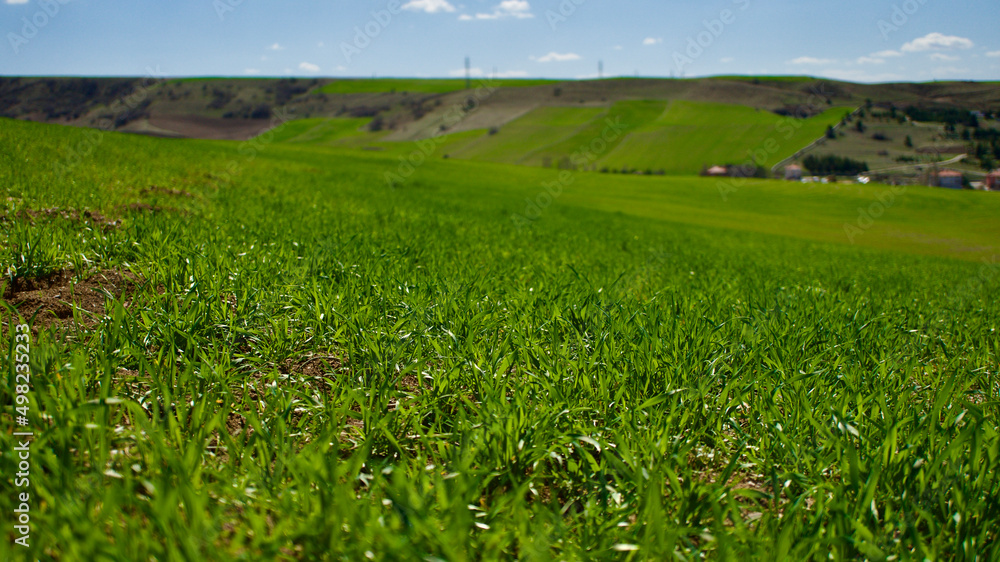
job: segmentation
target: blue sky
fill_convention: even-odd
[[[0,74],[4,75],[321,76],[327,77],[372,76],[444,77],[462,74],[463,58],[470,55],[475,73],[514,77],[586,78],[597,76],[599,60],[604,62],[604,75],[693,76],[728,74],[809,75],[856,81],[1000,80],[1000,3],[995,0],[815,0],[674,0],[287,0],[283,2],[257,0],[0,0]]]

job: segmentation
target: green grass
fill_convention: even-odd
[[[383,175],[399,166],[396,155],[287,142],[255,145],[105,134],[94,153],[59,177],[51,160],[80,146],[86,131],[0,119],[0,264],[34,276],[52,270],[129,269],[144,280],[133,295],[109,301],[95,328],[40,332],[32,342],[32,547],[11,545],[16,461],[10,421],[0,436],[0,468],[6,476],[0,509],[9,519],[1,560],[412,560],[823,560],[996,559],[1000,488],[997,266],[984,267],[975,256],[997,255],[999,201],[989,194],[910,189],[851,246],[840,229],[886,186],[810,189],[778,182],[746,182],[722,199],[713,180],[575,174],[550,205],[539,195],[559,174],[553,170],[431,158],[400,188],[388,189]],[[52,208],[96,210],[122,221],[115,229],[53,217],[20,218],[19,210]],[[991,248],[977,253],[891,236],[897,231]],[[5,361],[2,405],[12,415],[13,361]],[[528,199],[544,203],[527,225],[516,222]],[[142,191],[148,185],[183,188],[192,198]],[[132,213],[121,206],[141,202],[175,210]],[[330,369],[307,362],[318,357],[338,358]],[[253,432],[229,432],[226,422],[240,421]],[[9,331],[0,350],[13,357]]]
[[[371,120],[367,118],[338,118],[334,119],[314,118],[309,118],[290,121],[284,123],[273,131],[272,142],[301,144],[325,145],[348,144],[352,141],[365,142],[376,140],[382,136],[368,133],[365,128]]]
[[[597,127],[606,111],[602,108],[544,107],[532,111],[527,115],[505,126],[495,135],[489,135],[486,131],[462,145],[455,142],[448,142],[446,150],[453,157],[508,163],[530,163],[539,164],[542,158],[541,153],[546,152],[551,153],[550,147],[563,143],[586,130]]]
[[[434,79],[386,78],[384,79],[342,79],[323,86],[319,91],[328,94],[376,93],[395,92],[427,93],[438,94],[466,90],[466,83],[464,79]],[[478,88],[484,80],[488,80],[489,85],[496,87],[527,87],[554,83],[558,81],[539,79],[499,79],[493,80],[477,78],[472,81],[472,88]]]
[[[504,163],[537,165],[583,154],[582,148],[597,146],[587,165],[598,168],[662,170],[670,174],[696,175],[704,165],[742,164],[752,157],[747,151],[761,152],[768,168],[798,151],[823,135],[827,127],[840,121],[847,109],[835,108],[805,120],[792,119],[743,106],[697,102],[628,101],[615,103],[611,108],[545,107],[537,109],[501,128],[497,134],[463,138],[448,143],[448,152],[453,157]],[[623,134],[612,142],[593,145],[606,129],[608,119],[622,124]]]
[[[677,101],[657,120],[630,135],[599,164],[615,168],[664,169],[670,173],[695,174],[705,165],[741,164],[754,157],[763,158],[762,164],[769,168],[822,136],[827,126],[838,123],[846,111],[842,108],[831,109],[818,116],[803,120],[785,118],[772,113],[741,106]],[[760,151],[764,157],[755,156]]]

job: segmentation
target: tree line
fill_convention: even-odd
[[[803,161],[803,166],[812,173],[818,175],[832,175],[851,176],[870,171],[867,163],[853,160],[849,158],[832,155],[821,156],[809,155]]]

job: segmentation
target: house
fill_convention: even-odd
[[[716,165],[708,169],[705,173],[708,176],[715,177],[728,176],[728,169],[725,167]]]
[[[791,164],[785,168],[785,180],[790,181],[802,181],[803,177],[803,168],[796,164]]]
[[[963,176],[960,172],[952,170],[942,170],[937,172],[935,185],[939,187],[951,189],[963,189]]]
[[[1000,191],[1000,168],[988,174],[986,178],[986,189],[993,191]]]

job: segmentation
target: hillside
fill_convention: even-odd
[[[475,81],[473,91],[464,91],[464,81],[411,79],[364,80],[229,78],[163,79],[157,77],[135,78],[88,78],[0,77],[0,116],[55,123],[198,138],[232,138],[234,129],[242,130],[241,138],[248,138],[266,127],[274,115],[283,120],[316,117],[381,117],[394,140],[426,138],[439,133],[450,110],[475,97],[478,110],[459,122],[446,125],[451,133],[501,126],[542,107],[611,108],[616,102],[645,100],[729,104],[805,117],[820,113],[833,106],[858,107],[868,100],[900,106],[955,107],[988,111],[1000,110],[1000,89],[991,84],[949,83],[865,85],[808,78],[761,78],[727,77],[696,79],[617,79],[561,82],[532,80]]]

